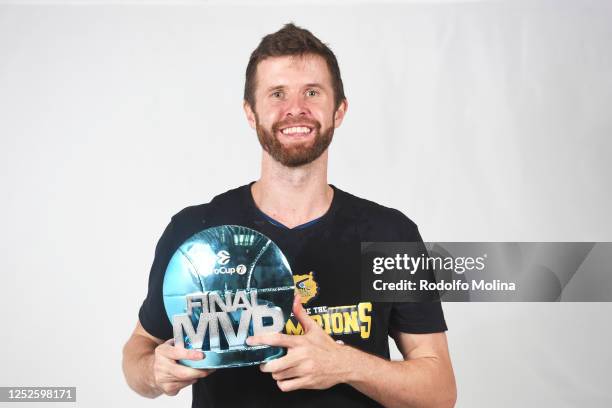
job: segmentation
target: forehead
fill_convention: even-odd
[[[318,55],[308,54],[301,56],[291,56],[269,57],[258,63],[256,75],[257,89],[266,89],[270,87],[283,86],[290,87],[316,83],[331,87],[331,76],[327,65],[324,58]]]

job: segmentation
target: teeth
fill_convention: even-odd
[[[282,133],[285,134],[306,133],[310,133],[311,130],[307,127],[289,127],[291,128],[286,128],[282,130]]]

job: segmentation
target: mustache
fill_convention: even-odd
[[[276,132],[283,128],[290,127],[297,125],[305,125],[312,128],[320,131],[321,127],[321,123],[313,119],[301,119],[298,118],[294,119],[287,119],[277,122],[272,125],[272,131]]]

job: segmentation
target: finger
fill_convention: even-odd
[[[286,369],[272,374],[273,379],[278,381],[281,380],[285,380],[295,378],[300,376],[301,374],[299,367],[292,367],[287,369]]]
[[[294,347],[299,343],[298,336],[287,335],[282,333],[267,333],[259,335],[251,336],[246,339],[246,343],[251,346],[255,345],[259,345],[263,344],[273,346],[283,347],[287,348]]]
[[[190,381],[195,379],[204,378],[210,374],[211,370],[201,370],[176,364],[168,367],[169,374],[173,381]]]
[[[163,344],[157,347],[156,351],[164,357],[174,360],[179,360],[183,359],[188,360],[200,360],[206,357],[201,351],[185,349],[186,348],[171,345],[168,341]]]
[[[308,314],[302,305],[300,295],[295,295],[292,310],[296,318],[303,328],[305,332],[307,332],[312,329],[319,326]]]
[[[174,381],[168,382],[163,384],[162,389],[165,394],[171,396],[177,395],[179,391],[186,387],[194,384],[197,380],[192,380],[190,381]]]
[[[296,378],[290,379],[277,381],[277,385],[281,391],[286,392],[292,391],[304,388],[306,388],[307,382],[303,377],[298,377]]]
[[[181,389],[187,386],[195,384],[198,380],[197,378],[195,379],[194,379],[186,381],[178,381],[170,382],[170,384],[174,384],[180,387]]]
[[[294,367],[298,363],[296,359],[289,355],[285,356],[260,365],[260,370],[263,372],[273,373],[285,370],[289,368]]]

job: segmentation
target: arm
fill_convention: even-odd
[[[249,337],[247,344],[269,344],[288,348],[287,356],[261,365],[261,371],[270,372],[282,391],[290,391],[298,389],[325,389],[340,383],[346,383],[371,398],[388,407],[407,407],[414,408],[437,407],[453,407],[456,399],[455,382],[444,333],[420,334],[394,333],[394,338],[405,359],[404,361],[390,361],[335,342],[319,325],[310,318],[297,298],[293,306],[294,314],[305,330],[305,336],[291,336],[278,333]]]
[[[165,342],[149,334],[138,321],[136,328],[123,348],[123,372],[129,386],[140,395],[149,398],[155,398],[163,393],[167,395],[175,395],[183,388],[194,383],[200,378],[206,377],[215,370],[203,370],[195,369],[178,364],[175,360],[184,359],[190,359],[194,360],[205,358],[202,352],[175,347],[172,339]]]
[[[445,333],[421,334],[397,333],[393,336],[404,358],[404,361],[388,361],[350,347],[344,351],[345,355],[341,361],[347,361],[349,366],[346,377],[341,379],[369,397],[388,407],[453,407],[456,400],[456,385],[448,351],[447,341]]]
[[[136,328],[123,348],[123,361],[122,366],[125,378],[129,386],[137,393],[148,398],[154,398],[162,394],[155,383],[153,372],[154,350],[158,345],[163,343],[163,341],[147,333],[138,321]]]

